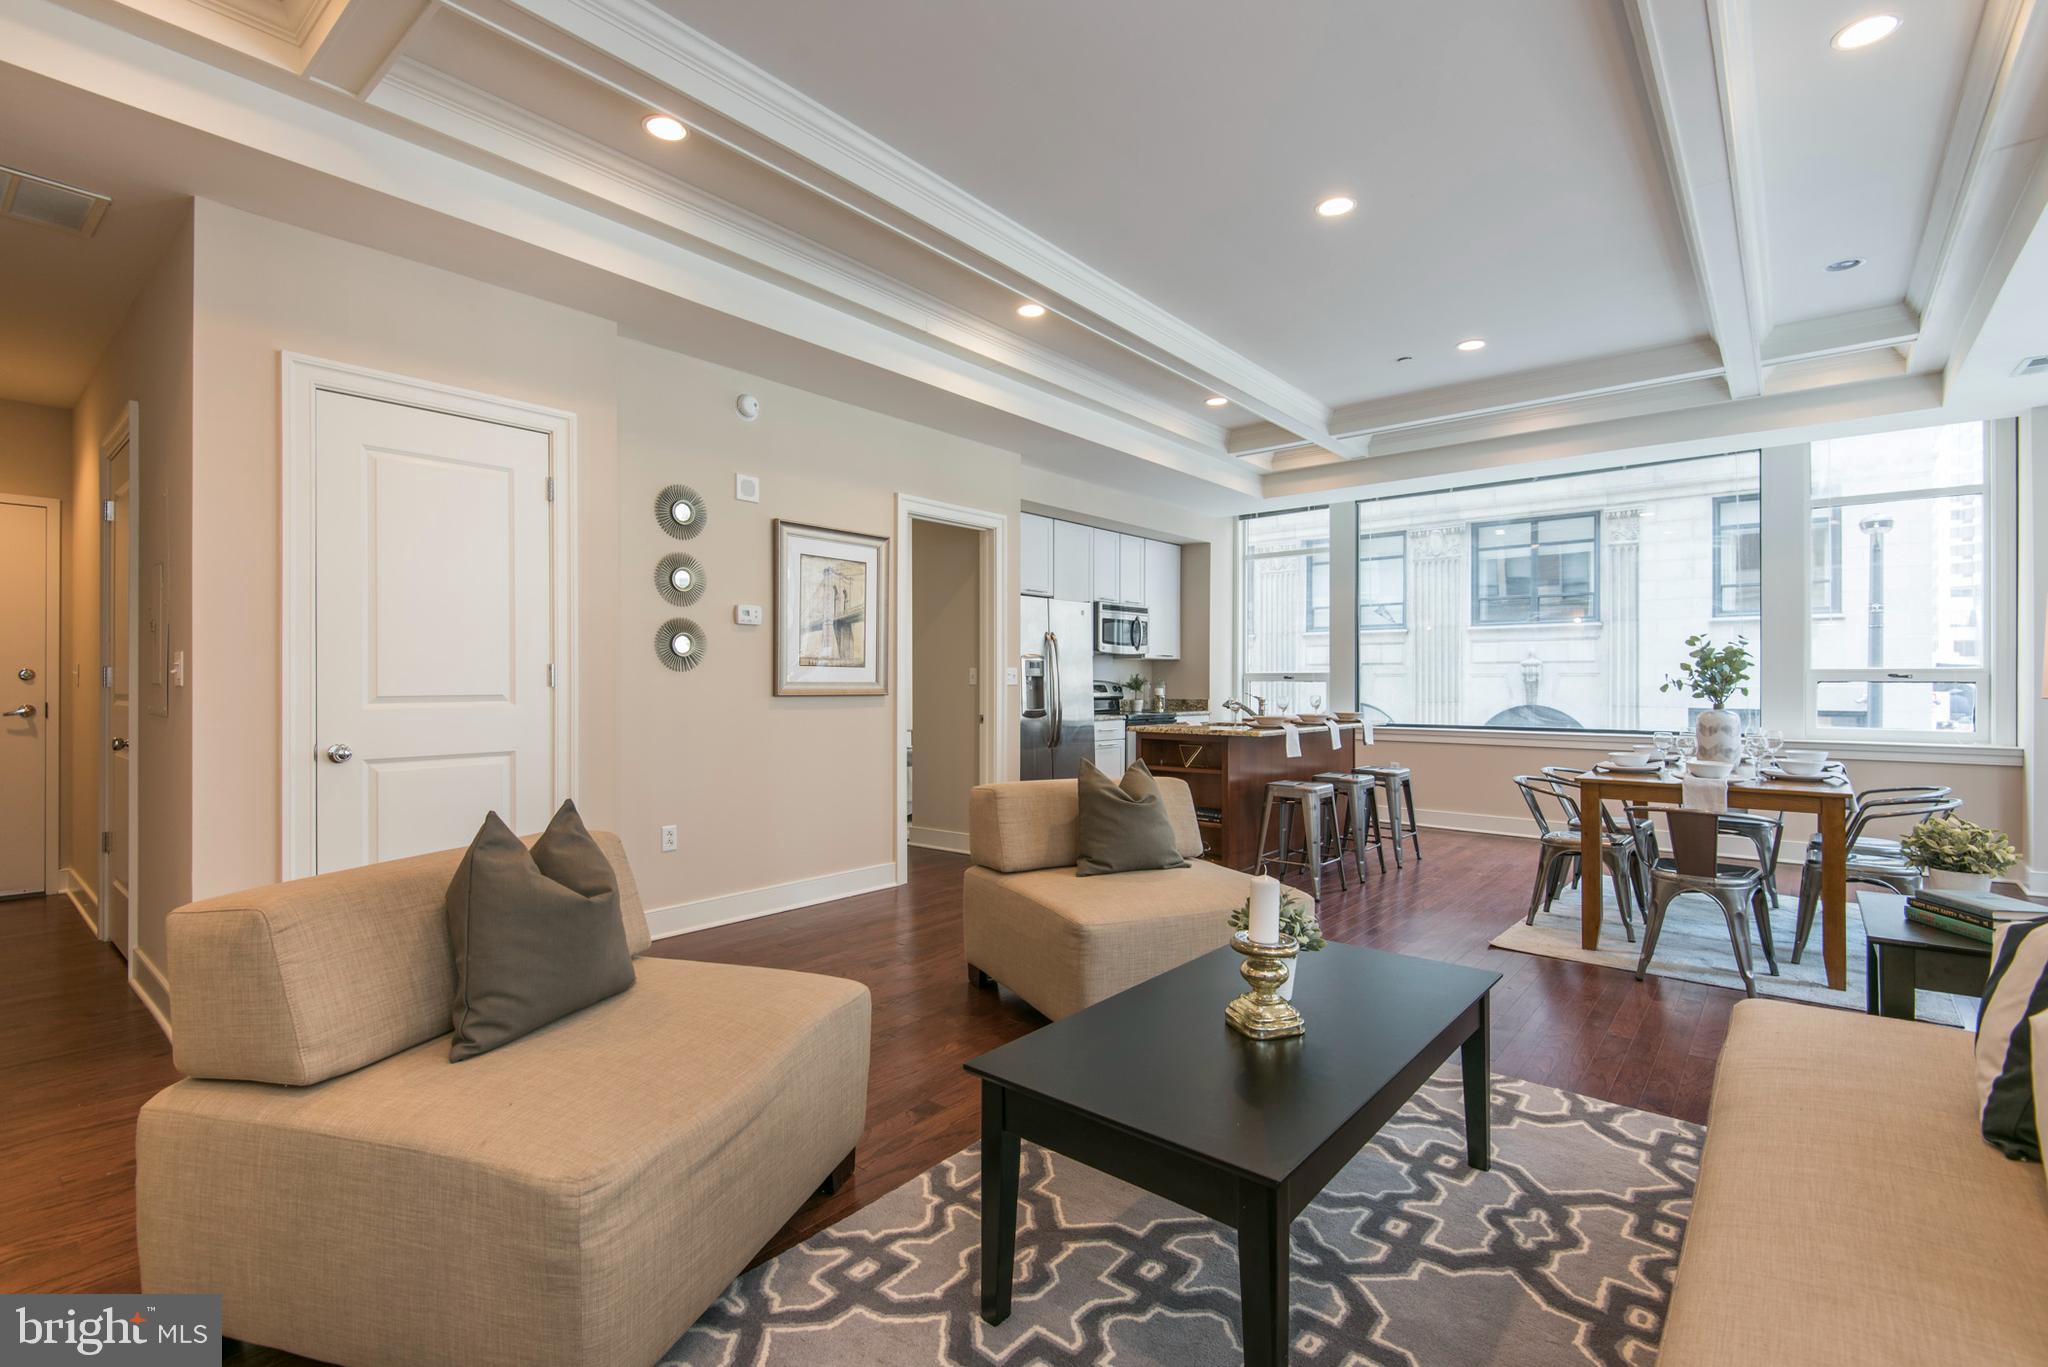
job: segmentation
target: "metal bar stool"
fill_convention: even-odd
[[[1355,766],[1353,772],[1375,778],[1378,789],[1385,794],[1391,838],[1398,870],[1404,863],[1402,848],[1403,830],[1403,806],[1405,802],[1407,835],[1419,863],[1421,857],[1411,770],[1404,765],[1381,765]]]
[[[1256,871],[1264,875],[1269,865],[1303,870],[1310,879],[1312,895],[1321,900],[1323,865],[1335,862],[1341,887],[1348,888],[1340,847],[1333,854],[1329,845],[1338,825],[1335,786],[1326,782],[1279,780],[1268,783],[1260,830],[1260,856]],[[1301,811],[1304,840],[1300,860],[1290,857],[1290,817],[1297,806]],[[1276,809],[1280,815],[1280,844],[1276,852],[1267,845],[1268,835]],[[1323,824],[1327,809],[1328,825]]]
[[[1717,812],[1660,807],[1671,833],[1672,859],[1659,859],[1650,872],[1652,890],[1636,977],[1643,979],[1651,962],[1670,903],[1681,894],[1698,893],[1713,899],[1722,909],[1735,959],[1748,998],[1757,996],[1748,924],[1753,919],[1771,974],[1779,973],[1762,870],[1741,864],[1723,864],[1718,859],[1719,824]]]
[[[1314,781],[1331,784],[1338,792],[1340,813],[1344,818],[1344,827],[1338,838],[1337,846],[1340,856],[1347,842],[1351,845],[1356,870],[1362,883],[1365,875],[1364,853],[1368,844],[1374,849],[1382,874],[1385,867],[1385,852],[1374,794],[1377,780],[1366,774],[1333,771],[1317,774]]]

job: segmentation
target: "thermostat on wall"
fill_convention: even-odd
[[[736,500],[759,503],[761,495],[761,485],[759,477],[747,474],[735,474],[735,496]]]
[[[760,626],[764,619],[763,608],[758,605],[736,605],[734,611],[735,624],[746,626]]]

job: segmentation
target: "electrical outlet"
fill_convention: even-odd
[[[662,852],[675,852],[678,847],[678,827],[674,825],[666,825],[661,828],[660,836],[661,840],[660,847]]]
[[[734,607],[734,620],[736,624],[744,626],[757,626],[762,624],[764,619],[763,608],[759,605],[742,605]]]

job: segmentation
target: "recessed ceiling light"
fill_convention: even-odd
[[[643,127],[646,132],[657,139],[668,142],[680,142],[687,136],[687,128],[677,119],[667,114],[651,114],[643,119]]]
[[[1839,50],[1854,50],[1872,45],[1888,37],[1899,28],[1902,22],[1899,16],[1891,14],[1876,14],[1856,21],[1839,30],[1832,38],[1832,46]]]
[[[1853,270],[1863,264],[1863,258],[1842,258],[1825,266],[1825,271],[1837,273]]]
[[[1219,408],[1227,405],[1229,401],[1226,397],[1218,395],[1212,395],[1205,400],[1206,405],[1213,408]]]
[[[1456,344],[1456,349],[1461,352],[1476,352],[1484,349],[1487,345],[1484,339],[1473,338],[1461,341]]]
[[[1351,213],[1356,207],[1356,201],[1352,197],[1344,195],[1335,195],[1325,199],[1317,204],[1316,211],[1318,215],[1328,218],[1340,217]]]
[[[1019,316],[1028,319],[1034,319],[1044,316],[1046,310],[1044,306],[1035,302],[1025,302],[1017,307],[1016,311]]]

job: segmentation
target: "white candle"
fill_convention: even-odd
[[[1253,879],[1250,898],[1249,937],[1253,942],[1270,945],[1278,943],[1280,934],[1279,923],[1280,886],[1276,878],[1261,875]]]

